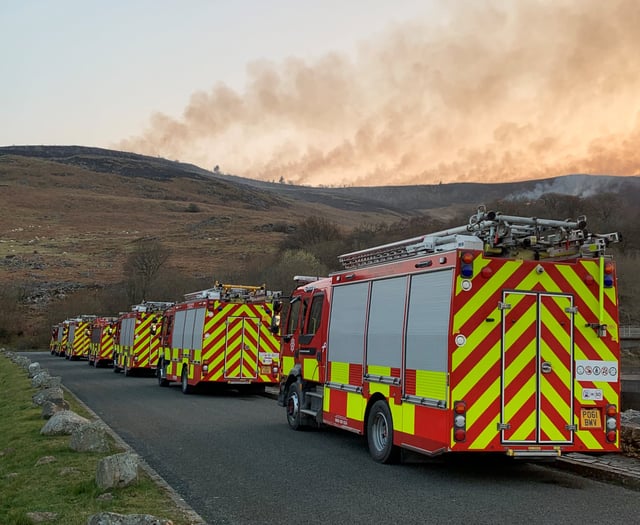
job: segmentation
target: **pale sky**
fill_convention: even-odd
[[[580,173],[639,175],[640,165],[640,2],[633,0],[303,0],[55,0],[0,0],[0,145],[27,144],[85,145],[125,150],[179,160],[248,177],[311,184],[421,184],[469,180],[499,181]]]

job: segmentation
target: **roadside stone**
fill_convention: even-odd
[[[632,409],[630,409],[621,413],[621,420],[622,424],[628,423],[633,424],[640,425],[640,411]]]
[[[117,487],[122,487],[137,483],[138,479],[139,460],[137,455],[130,452],[125,452],[103,458],[98,464],[96,474],[96,483],[101,490]]]
[[[32,378],[42,372],[41,365],[37,362],[32,362],[28,367],[28,373],[30,378]]]
[[[31,385],[35,388],[47,388],[60,387],[62,383],[62,378],[59,376],[51,376],[48,372],[44,371],[38,374],[32,378]]]
[[[53,415],[64,410],[69,410],[70,406],[66,401],[62,400],[57,402],[45,401],[42,405],[42,419],[50,419]]]
[[[5,478],[8,479],[14,479],[18,477],[18,473],[14,472],[13,472],[5,475]]]
[[[109,512],[104,512],[90,516],[87,525],[173,525],[173,521],[156,517],[152,515],[142,514],[132,514],[126,515]]]
[[[28,369],[29,365],[31,364],[31,360],[29,358],[22,356],[15,356],[12,360],[13,360],[13,362],[19,366],[24,369]]]
[[[37,466],[51,463],[56,461],[56,458],[53,456],[42,456],[44,457],[39,458],[36,463],[35,465]]]
[[[105,428],[98,420],[79,427],[74,430],[71,435],[70,446],[71,449],[79,452],[108,452],[110,448]]]
[[[46,423],[43,427],[40,432],[43,435],[70,435],[75,430],[83,425],[87,424],[89,420],[81,416],[70,410],[63,410],[53,415]]]
[[[57,520],[58,513],[52,512],[29,512],[25,515],[34,523],[40,523]]]
[[[112,501],[114,497],[112,493],[108,492],[101,494],[96,498],[96,499],[100,501]]]
[[[46,401],[50,401],[56,404],[61,404],[64,400],[64,393],[61,387],[51,387],[53,388],[42,389],[32,396],[32,401],[35,406],[41,406]]]

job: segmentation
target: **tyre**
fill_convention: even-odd
[[[182,369],[181,378],[181,389],[183,394],[187,395],[192,393],[192,387],[188,382],[188,365],[184,365]]]
[[[285,406],[286,410],[287,421],[290,427],[294,430],[300,430],[303,426],[303,419],[300,410],[302,407],[302,386],[300,381],[296,381],[289,385]]]
[[[373,405],[367,421],[367,438],[369,451],[373,459],[380,463],[393,463],[397,462],[400,456],[400,451],[399,447],[393,445],[393,426],[392,417],[386,401],[378,400]]]
[[[169,382],[166,378],[166,372],[164,367],[164,363],[163,361],[159,361],[156,370],[156,376],[158,381],[158,385],[161,387],[165,387],[169,386]]]

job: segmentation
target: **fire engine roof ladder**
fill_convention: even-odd
[[[541,219],[536,217],[523,217],[506,215],[491,211],[487,212],[484,206],[480,206],[476,214],[470,217],[468,224],[461,226],[341,255],[339,259],[345,269],[352,269],[420,255],[453,250],[458,248],[483,249],[489,254],[498,255],[505,255],[513,251],[526,251],[536,258],[581,256],[598,257],[603,255],[606,245],[611,242],[617,242],[621,239],[619,233],[601,234],[592,234],[586,231],[586,216],[580,216],[576,221],[566,220]]]

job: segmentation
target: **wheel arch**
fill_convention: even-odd
[[[372,396],[368,399],[367,406],[365,412],[363,424],[363,434],[366,438],[368,431],[368,422],[372,406],[378,401],[384,401],[388,406],[388,401],[386,397],[378,392],[371,395]]]

